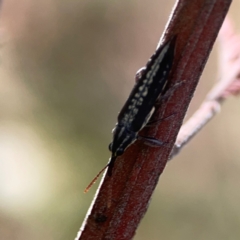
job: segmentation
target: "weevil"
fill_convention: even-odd
[[[101,173],[108,167],[107,175],[111,176],[115,161],[118,156],[122,155],[127,148],[137,140],[139,131],[147,124],[152,112],[153,112],[154,106],[158,98],[163,94],[166,89],[166,86],[168,82],[168,77],[173,64],[176,41],[176,35],[164,43],[164,44],[157,48],[156,52],[151,57],[144,68],[137,72],[136,77],[136,82],[126,102],[120,112],[117,118],[117,122],[115,127],[113,130],[113,139],[109,146],[109,150],[112,152],[109,162],[99,173],[88,186],[85,191],[86,192],[96,180]]]

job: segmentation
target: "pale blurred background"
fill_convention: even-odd
[[[143,0],[123,1],[41,0],[9,0],[3,2],[0,21],[1,30],[0,71],[0,240],[59,240],[74,239],[90,204],[97,185],[87,194],[83,193],[84,188],[95,175],[106,163],[109,157],[108,146],[111,139],[111,130],[115,123],[117,114],[133,86],[135,72],[144,65],[156,47],[174,3],[174,0],[167,1]],[[240,239],[240,127],[239,98],[232,98],[224,106],[221,113],[167,166],[153,197],[150,207],[135,236],[136,240],[153,240],[166,239],[170,240],[207,239]],[[217,78],[217,49],[215,48],[205,70],[189,111],[188,117],[197,108]],[[230,16],[240,33],[240,1],[235,1],[231,7]]]

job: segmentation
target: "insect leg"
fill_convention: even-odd
[[[174,84],[174,86],[170,88],[165,92],[158,97],[156,103],[156,105],[160,105],[161,104],[165,101],[172,96],[177,89],[179,87],[187,81],[185,79],[184,81]]]
[[[144,141],[144,145],[145,144],[152,147],[159,147],[164,145],[168,142],[163,142],[157,139],[149,137],[143,136],[138,135],[137,138],[138,140],[142,140]]]
[[[169,119],[170,118],[174,117],[177,113],[174,113],[166,117],[155,120],[149,120],[146,125],[145,127],[152,127],[156,125],[158,123]]]

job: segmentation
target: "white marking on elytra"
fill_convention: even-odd
[[[150,78],[151,72],[151,71],[149,71],[146,76],[148,80],[149,76]],[[152,69],[152,68],[151,67],[151,69]]]
[[[131,100],[133,107],[135,105],[136,101],[137,100],[133,98],[132,101]]]
[[[148,85],[149,85],[153,82],[153,78],[151,78],[150,80],[149,78]]]
[[[138,111],[138,109],[136,108],[133,109],[133,114],[136,115]]]
[[[142,96],[141,99],[140,97],[137,103],[138,106],[142,105],[143,101],[143,100]]]
[[[143,97],[147,96],[148,92],[148,91],[147,87],[144,92],[143,91],[142,96],[145,96]]]
[[[145,85],[148,81],[148,78],[147,78],[143,80],[143,82]]]

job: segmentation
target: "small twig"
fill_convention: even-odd
[[[193,116],[182,126],[179,132],[176,142],[174,146],[169,160],[170,160],[181,151],[181,150],[202,128],[219,112],[224,101],[228,98],[233,95],[238,95],[240,92],[240,35],[237,35],[234,31],[232,24],[228,18],[226,18],[219,34],[219,41],[220,45],[219,58],[219,76],[221,76],[220,80],[213,88],[209,93],[203,103]]]

